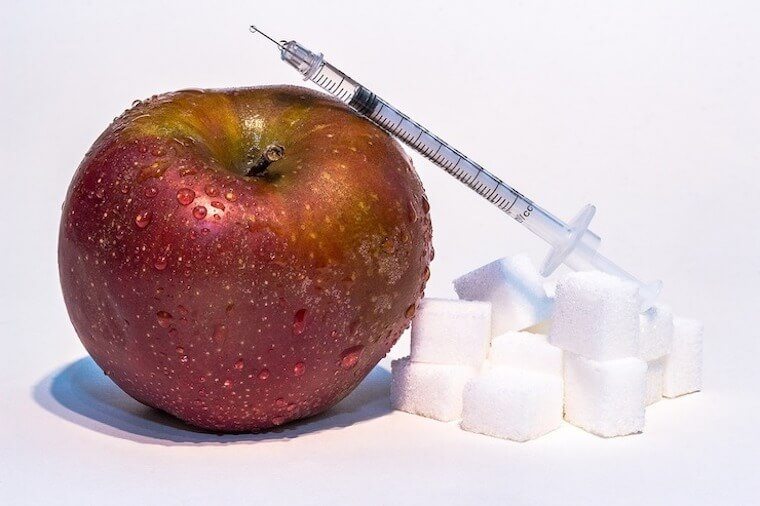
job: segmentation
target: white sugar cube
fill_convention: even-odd
[[[664,371],[663,396],[671,398],[701,390],[702,386],[702,360],[703,326],[700,321],[675,317],[674,322],[673,349],[666,357]]]
[[[549,344],[545,335],[535,334],[527,332],[508,332],[492,339],[488,360],[491,367],[509,367],[561,377],[563,369],[562,360],[562,350]]]
[[[562,419],[562,382],[560,378],[548,375],[505,368],[496,368],[485,372],[468,383],[464,391],[461,428],[465,430],[511,440],[524,441],[536,438],[558,428]]]
[[[476,370],[468,366],[416,363],[411,361],[409,356],[392,362],[391,399],[392,408],[442,421],[449,421],[461,419],[463,391],[466,383],[475,376]]]
[[[517,255],[511,258],[503,258],[490,263],[458,278],[453,282],[455,290],[460,299],[487,301],[491,303],[493,308],[492,323],[492,335],[498,335],[507,331],[523,330],[548,318],[551,311],[551,299],[547,296],[543,286],[544,280],[526,255]]]
[[[549,342],[565,350],[595,360],[606,360],[637,356],[638,351],[640,302],[636,285],[606,274],[595,272],[574,272],[561,279],[558,284],[554,307],[551,332]]]
[[[663,395],[663,388],[665,361],[665,357],[660,357],[660,358],[648,361],[647,363],[645,403],[647,406],[659,401]]]
[[[425,298],[421,301],[412,322],[411,339],[411,359],[416,362],[466,365],[480,368],[486,357],[490,340],[491,316],[491,304],[484,302]]]
[[[662,306],[654,306],[640,315],[639,359],[650,361],[661,357],[669,353],[672,347],[673,337],[673,314],[669,308]]]
[[[611,437],[641,432],[644,427],[646,377],[647,363],[637,358],[629,358],[606,361],[595,361],[570,353],[565,353],[564,364],[565,420],[589,432],[605,437]]]

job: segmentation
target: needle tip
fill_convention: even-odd
[[[256,34],[256,33],[260,34],[275,44],[280,47],[282,47],[283,42],[279,42],[264,32],[259,29],[254,25],[249,25],[249,31],[254,34]]]

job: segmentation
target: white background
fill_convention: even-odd
[[[0,504],[397,504],[758,504],[759,435],[757,319],[760,247],[756,216],[760,207],[760,8],[756,2],[451,2],[279,2],[60,2],[3,2],[0,23],[0,165],[3,193],[0,245],[0,400]],[[609,255],[641,278],[665,281],[664,299],[681,315],[698,317],[706,322],[705,392],[657,404],[648,410],[644,434],[605,441],[566,424],[541,440],[519,444],[466,433],[455,426],[389,411],[387,359],[353,395],[324,417],[265,435],[217,437],[184,430],[130,401],[91,364],[68,322],[57,281],[56,246],[60,206],[73,171],[96,136],[135,99],[185,87],[224,87],[300,82],[296,73],[280,62],[273,47],[246,31],[253,21],[279,38],[294,38],[327,55],[328,59],[561,217],[568,218],[589,201],[599,208],[593,226]],[[451,278],[497,257],[528,251],[538,262],[546,251],[540,242],[428,162],[414,156],[432,207],[436,256],[427,295],[449,296]],[[404,356],[409,341],[403,338],[391,355]]]

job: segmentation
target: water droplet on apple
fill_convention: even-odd
[[[231,386],[232,384],[231,380],[227,379],[223,382],[223,387],[227,388]]]
[[[156,314],[158,322],[161,327],[167,327],[171,324],[173,317],[170,312],[164,311],[158,311]]]
[[[390,254],[394,253],[396,246],[395,240],[391,237],[387,238],[383,241],[382,246],[383,250],[388,254]]]
[[[184,354],[184,348],[180,346],[177,346],[176,348],[176,352],[179,354]]]
[[[257,377],[261,380],[265,380],[269,378],[270,374],[269,370],[265,368],[258,373]]]
[[[426,214],[430,211],[430,206],[428,201],[426,197],[424,195],[422,198],[422,205],[423,213]]]
[[[186,206],[193,202],[196,196],[194,191],[189,188],[181,188],[177,193],[177,200],[181,205]]]
[[[412,201],[407,202],[407,209],[408,219],[410,223],[415,223],[418,219],[418,215],[415,207]]]
[[[430,271],[429,266],[426,266],[423,272],[423,281],[428,281],[430,277]]]
[[[287,405],[286,401],[282,398],[279,398],[275,400],[275,406],[279,407],[281,408],[286,406]]]
[[[237,196],[231,191],[229,191],[225,193],[225,199],[231,202],[234,202],[236,199],[237,201]]]
[[[146,210],[139,213],[135,216],[135,223],[139,228],[143,228],[147,227],[150,223],[152,219],[153,214],[151,210]]]
[[[205,206],[200,205],[194,207],[192,213],[194,218],[198,220],[202,220],[206,216],[207,212],[207,210]]]
[[[129,186],[125,184],[126,185],[122,185],[120,188],[121,193],[125,194],[129,193],[130,189],[130,187]]]
[[[216,201],[211,201],[210,205],[215,208],[224,211],[225,209],[225,204],[220,201],[218,201],[214,200]]]
[[[405,311],[405,315],[407,318],[411,318],[415,315],[416,309],[416,304],[410,304]]]
[[[220,324],[215,327],[213,332],[212,339],[217,343],[221,343],[225,340],[227,333],[227,328],[225,324]]]
[[[155,157],[161,157],[165,155],[166,154],[165,150],[161,147],[156,147],[151,150],[151,154]]]
[[[172,164],[172,160],[164,159],[157,159],[151,163],[147,162],[147,161],[141,164],[137,161],[137,165],[140,169],[136,180],[141,183],[152,178],[161,178],[166,171]]]
[[[302,334],[305,330],[306,326],[305,320],[307,311],[306,309],[300,309],[295,313],[293,323],[293,334],[298,335]]]
[[[167,267],[168,263],[167,258],[164,256],[160,256],[155,260],[154,264],[154,268],[158,270],[163,270]]]
[[[234,369],[237,370],[242,370],[244,366],[244,362],[243,358],[238,358],[234,364]]]
[[[211,185],[207,185],[206,187],[205,185],[205,191],[208,196],[213,197],[218,196],[218,190],[215,186]]]
[[[158,192],[157,188],[153,186],[149,186],[145,188],[143,193],[146,198],[152,198],[156,196]]]
[[[285,418],[281,416],[277,416],[272,418],[272,424],[278,426],[283,424],[285,420]]]
[[[306,369],[305,363],[301,362],[297,362],[294,366],[293,371],[295,376],[301,376],[305,373]]]
[[[351,369],[357,364],[364,347],[363,345],[359,345],[348,348],[341,353],[340,360],[340,366],[344,369]]]

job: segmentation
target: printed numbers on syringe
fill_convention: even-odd
[[[387,104],[383,100],[378,98],[376,106],[367,116],[384,128],[390,131],[399,138],[462,182],[515,219],[521,222],[531,213],[523,214],[525,209],[514,209],[516,204],[523,199],[519,193],[509,187],[479,166],[457,151],[449,147],[436,136]],[[529,202],[524,202],[527,209]]]
[[[343,73],[324,61],[311,78],[314,83],[350,105],[382,128],[391,133],[473,190],[514,219],[521,223],[529,216],[532,209],[528,210],[532,203],[520,194],[461,153],[448,145],[439,138]]]

